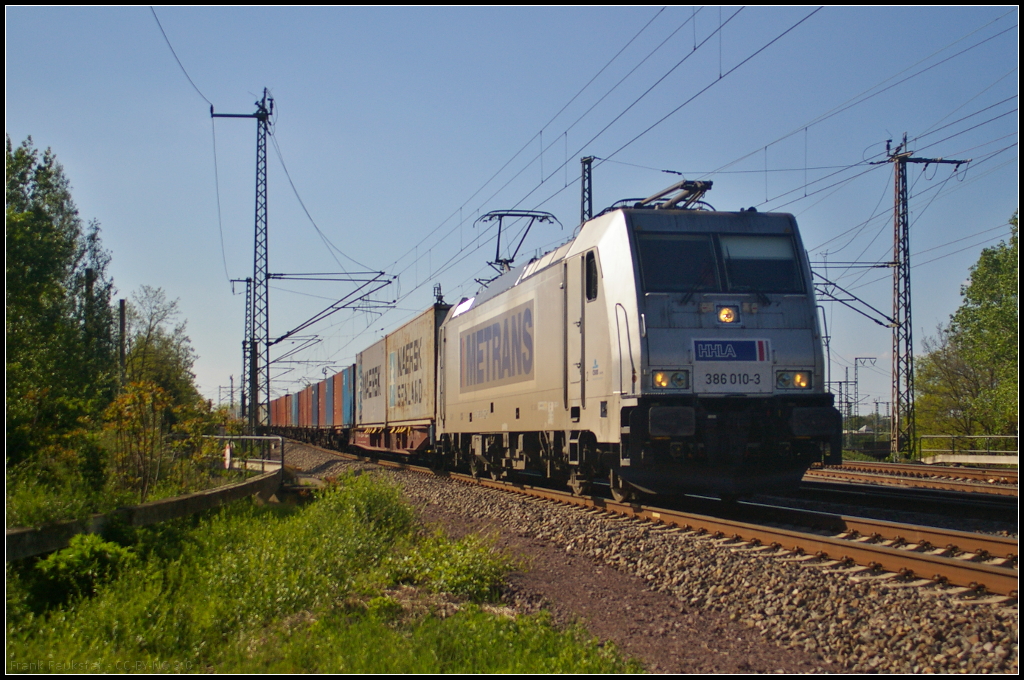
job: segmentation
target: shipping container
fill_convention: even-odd
[[[299,427],[312,427],[311,411],[312,403],[312,390],[311,386],[307,386],[299,393]]]
[[[354,415],[355,397],[354,387],[355,365],[350,365],[334,376],[333,423],[337,426],[348,428],[352,427],[355,421]]]
[[[436,368],[436,343],[437,331],[450,306],[438,304],[387,336],[387,422],[390,427],[399,424],[426,424],[434,418]]]
[[[332,425],[333,413],[333,405],[332,401],[333,393],[333,381],[328,378],[318,383],[319,387],[318,391],[320,395],[319,414],[319,422],[321,427],[329,427]]]
[[[311,387],[311,393],[312,397],[311,406],[311,425],[315,428],[320,426],[320,413],[322,396],[319,384],[314,383]]]
[[[357,355],[357,370],[358,374],[356,423],[361,426],[384,426],[386,419],[386,372],[385,368],[386,350],[386,338],[381,340]]]

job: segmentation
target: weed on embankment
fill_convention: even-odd
[[[493,605],[511,561],[474,536],[455,542],[440,534],[424,535],[417,532],[414,513],[394,486],[368,475],[346,478],[321,492],[316,501],[300,507],[260,506],[246,500],[205,515],[124,533],[123,546],[88,537],[43,560],[7,567],[7,672],[392,672],[617,672],[639,669],[577,629],[557,630],[542,616],[514,616]]]

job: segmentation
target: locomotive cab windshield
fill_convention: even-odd
[[[705,219],[685,220],[687,216],[638,214],[634,211],[631,217],[644,292],[673,293],[715,292],[800,294],[807,291],[792,233],[782,233],[789,225],[788,216],[751,213],[728,213],[726,219],[749,216],[760,221],[771,220],[780,233],[695,233]],[[692,228],[687,222],[697,222]]]

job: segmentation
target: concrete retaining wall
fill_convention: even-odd
[[[95,515],[86,520],[72,521],[32,528],[15,528],[6,530],[6,562],[47,553],[67,547],[71,538],[80,533],[102,533],[105,527],[114,521],[132,526],[144,526],[186,516],[209,509],[255,494],[267,499],[278,490],[281,484],[281,470],[276,470],[239,483],[177,497],[165,499],[127,508],[120,509],[109,515]]]

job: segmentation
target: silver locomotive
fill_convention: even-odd
[[[608,483],[617,499],[644,493],[707,493],[730,497],[796,485],[811,463],[840,457],[841,419],[825,389],[824,359],[809,265],[793,215],[691,209],[711,183],[685,182],[643,201],[612,208],[584,224],[572,241],[499,277],[476,296],[453,306],[438,329],[436,452],[450,463],[499,477],[526,470],[565,481],[581,494],[593,483]]]
[[[641,493],[704,493],[730,497],[795,486],[814,461],[839,462],[842,420],[825,388],[824,359],[809,265],[793,215],[696,209],[710,182],[683,182],[645,200],[622,202],[583,224],[573,240],[498,277],[476,295],[453,306],[440,303],[359,354],[356,363],[335,376],[271,404],[272,427],[276,432],[324,445],[401,454],[500,478],[529,473],[568,483],[577,494],[604,483],[619,500]]]

